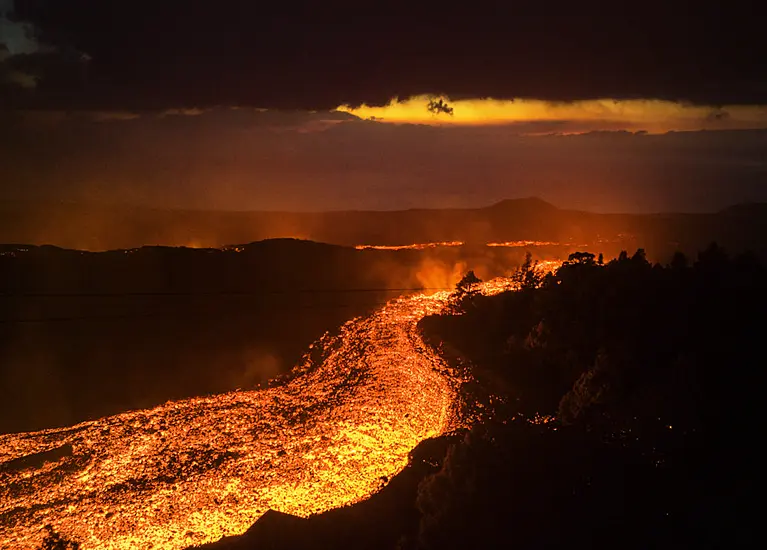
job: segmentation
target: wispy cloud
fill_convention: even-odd
[[[27,90],[32,90],[36,88],[40,79],[38,75],[19,70],[10,70],[5,72],[4,76],[4,80],[8,83]]]
[[[117,121],[123,121],[136,119],[142,116],[138,113],[126,111],[98,111],[96,112],[89,113],[89,117],[94,121],[98,122]]]
[[[209,109],[193,108],[175,108],[171,109],[168,109],[162,112],[160,116],[197,116],[204,113]]]
[[[387,106],[375,107],[364,105],[354,108],[344,105],[338,107],[339,111],[350,113],[366,119],[392,123],[412,123],[434,125],[523,125],[529,123],[565,124],[571,127],[567,132],[577,131],[579,125],[583,132],[598,130],[644,130],[654,134],[675,130],[725,129],[750,129],[767,127],[767,109],[763,106],[702,106],[662,100],[620,100],[606,99],[565,102],[554,102],[530,99],[508,100],[483,99],[455,100],[443,98],[453,110],[450,116],[428,110],[429,102],[435,98],[428,96],[417,96],[402,100],[394,99]]]

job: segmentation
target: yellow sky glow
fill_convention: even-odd
[[[453,115],[431,113],[426,109],[431,96],[417,96],[404,100],[392,100],[388,105],[381,107],[372,107],[365,105],[355,108],[344,105],[338,107],[338,111],[347,112],[365,119],[375,118],[384,122],[438,125],[495,125],[520,123],[565,121],[587,125],[590,130],[604,121],[608,129],[645,130],[652,133],[674,130],[756,128],[767,128],[767,106],[725,106],[717,108],[709,106],[697,106],[662,100],[628,100],[618,101],[611,99],[587,100],[564,103],[558,103],[531,99],[505,100],[486,99],[454,100],[443,97],[455,111]]]

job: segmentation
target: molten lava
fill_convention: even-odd
[[[29,433],[0,435],[0,548],[37,549],[49,524],[66,538],[81,542],[81,549],[179,549],[243,532],[268,509],[304,516],[364,500],[407,465],[408,453],[421,441],[456,427],[457,381],[450,377],[441,358],[421,340],[415,326],[423,316],[441,311],[447,301],[448,292],[397,298],[370,316],[346,322],[337,336],[326,336],[315,344],[289,383],[280,386],[170,402],[152,409],[133,411],[68,427]],[[491,294],[510,288],[507,279],[482,284],[482,293]],[[50,461],[34,461],[35,453],[49,453]]]
[[[354,246],[358,250],[422,250],[441,247],[458,247],[463,245],[464,243],[460,241],[445,241],[443,242],[437,242],[419,243],[404,245],[360,245]]]
[[[557,242],[543,241],[520,240],[520,241],[492,242],[487,243],[486,246],[491,247],[518,248],[528,247],[535,246],[539,247],[548,246],[559,246],[562,244]]]

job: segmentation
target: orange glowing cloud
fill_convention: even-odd
[[[622,100],[604,99],[567,102],[553,102],[531,99],[505,100],[486,99],[452,100],[446,97],[442,98],[454,109],[452,114],[429,111],[428,104],[435,98],[430,96],[418,96],[403,100],[393,99],[387,106],[375,107],[364,105],[354,108],[343,104],[336,109],[362,118],[394,123],[410,123],[436,125],[496,125],[521,123],[566,121],[570,123],[582,123],[590,129],[598,128],[600,123],[605,123],[606,129],[644,130],[651,133],[660,133],[675,130],[723,129],[750,129],[767,127],[767,106],[751,105],[739,105],[718,107],[694,105],[662,100]]]

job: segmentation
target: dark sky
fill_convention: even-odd
[[[381,104],[393,97],[437,92],[454,97],[525,97],[560,100],[599,98],[659,98],[708,104],[767,103],[767,80],[764,69],[766,37],[761,16],[740,11],[675,10],[671,4],[660,10],[636,3],[616,4],[612,15],[590,15],[587,4],[570,5],[582,15],[567,15],[547,2],[537,15],[530,13],[530,3],[505,2],[476,4],[424,3],[418,8],[356,3],[340,9],[327,2],[284,2],[164,0],[15,0],[3,0],[10,20],[29,25],[42,50],[6,57],[4,71],[33,74],[39,79],[34,90],[13,84],[7,77],[3,89],[5,105],[72,107],[108,109],[161,109],[186,106],[249,105],[265,108],[326,109],[343,104]]]
[[[0,201],[14,199],[118,202],[147,206],[234,209],[376,209],[483,205],[506,198],[539,196],[559,206],[604,211],[715,210],[738,202],[767,200],[767,103],[767,34],[759,15],[734,11],[680,11],[668,4],[660,11],[641,4],[616,4],[611,15],[588,15],[589,7],[579,2],[575,16],[549,5],[537,15],[530,12],[531,3],[429,3],[420,8],[377,5],[216,0],[0,0]],[[429,95],[447,96],[456,114],[433,116],[425,110]],[[411,99],[382,109],[392,98]],[[588,134],[564,138],[539,134]],[[491,97],[509,102],[473,101]]]

